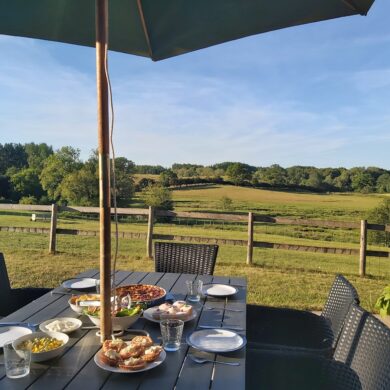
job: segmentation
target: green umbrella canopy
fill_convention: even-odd
[[[375,0],[154,0],[109,0],[109,49],[116,51],[148,57],[159,60],[182,54],[221,43],[252,35],[292,26],[357,14],[365,15]],[[0,0],[0,34],[21,36],[95,47],[95,0]]]
[[[96,44],[97,70],[97,86],[100,194],[100,238],[101,320],[102,342],[111,336],[111,294],[110,274],[111,240],[110,175],[108,87],[105,69],[106,65],[106,48],[116,51],[148,57],[154,60],[160,60],[236,39],[273,30],[329,19],[357,14],[365,15],[375,0],[108,0],[0,0],[0,34],[28,37],[94,47]]]

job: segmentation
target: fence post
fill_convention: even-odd
[[[154,212],[154,208],[151,206],[149,206],[148,221],[147,240],[146,256],[150,259],[153,259],[153,228]]]
[[[367,220],[361,220],[360,241],[360,256],[359,269],[359,273],[360,277],[364,277],[366,274],[366,261],[367,241]]]
[[[253,212],[249,212],[248,215],[248,235],[247,254],[247,259],[246,261],[247,265],[252,265],[253,255],[253,244],[254,216]]]
[[[54,254],[55,254],[56,250],[56,240],[57,220],[57,214],[58,208],[57,204],[52,204],[51,215],[50,235],[49,248],[49,253]]]

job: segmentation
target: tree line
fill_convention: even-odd
[[[257,167],[238,162],[225,162],[207,166],[196,164],[173,164],[169,169],[158,165],[137,165],[132,161],[124,157],[115,158],[115,189],[118,205],[124,208],[130,204],[135,192],[140,191],[145,204],[171,208],[172,204],[169,193],[166,189],[170,187],[200,183],[215,183],[268,188],[283,188],[295,190],[303,189],[317,191],[333,191],[371,193],[371,192],[390,193],[390,170],[374,167],[336,168],[322,168],[299,166],[284,168],[276,164],[266,167]],[[0,144],[0,200],[33,204],[48,204],[53,202],[89,206],[96,206],[98,202],[98,157],[96,151],[92,151],[86,162],[81,160],[79,150],[70,146],[65,146],[57,150],[44,143],[37,144],[33,143],[20,144],[14,143]],[[159,175],[156,179],[146,177],[135,181],[136,173]]]

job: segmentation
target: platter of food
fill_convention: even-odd
[[[197,317],[197,313],[190,304],[189,306],[185,301],[176,301],[171,304],[169,303],[165,303],[158,306],[152,307],[144,311],[143,316],[147,320],[158,323],[163,319],[179,319],[185,322],[192,320]]]
[[[95,354],[94,359],[95,363],[101,368],[107,371],[118,373],[132,373],[146,371],[154,368],[160,365],[166,358],[166,353],[161,346],[154,344],[152,339],[148,336],[136,336],[130,341],[126,341],[121,339],[107,340],[103,343],[102,349]]]
[[[215,328],[213,329],[207,329],[195,331],[187,336],[187,344],[196,349],[206,352],[219,353],[230,352],[238,350],[242,348],[246,345],[246,338],[240,335],[233,331],[225,329],[219,328]]]
[[[84,294],[82,295],[75,295],[70,298],[68,302],[72,310],[79,314],[83,313],[84,307],[79,305],[80,302],[95,301],[100,300],[100,295],[98,294]]]
[[[73,278],[75,279],[70,279],[63,281],[62,286],[63,287],[69,289],[82,290],[86,290],[95,289],[96,287],[96,279],[92,278]]]
[[[202,293],[205,295],[213,296],[218,297],[225,297],[233,295],[237,293],[238,289],[235,287],[230,285],[220,284],[209,284],[203,286]]]
[[[116,293],[119,299],[128,295],[130,295],[132,301],[139,302],[144,302],[148,304],[155,303],[163,299],[166,295],[166,290],[158,286],[153,285],[141,284],[133,285],[121,286],[116,289]]]

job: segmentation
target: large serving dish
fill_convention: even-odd
[[[118,316],[118,314],[111,317],[112,325],[113,329],[117,329],[124,330],[130,327],[139,319],[143,312],[143,311],[140,305],[139,305],[128,310],[139,310],[135,314],[129,315],[123,315],[123,311],[127,311],[127,309],[122,309],[122,315]],[[93,324],[100,328],[101,326],[100,310],[97,308],[93,308],[91,313],[88,308],[84,313],[86,314]]]
[[[158,366],[165,360],[166,356],[166,351],[162,350],[158,358],[154,361],[146,364],[146,366],[142,369],[133,371],[126,369],[121,368],[108,365],[101,361],[100,356],[102,352],[101,350],[95,354],[94,359],[95,362],[97,366],[107,371],[117,373],[132,374],[150,370]]]
[[[155,307],[151,307],[144,311],[143,313],[143,317],[148,320],[152,322],[158,323],[162,320],[160,319],[155,319],[153,315],[156,310],[158,310],[158,308],[156,305]],[[189,316],[182,318],[184,317],[178,317],[179,320],[180,318],[183,322],[187,322],[192,320],[196,318],[197,317],[197,313],[195,309],[193,309]],[[175,317],[169,317],[172,319]]]
[[[187,344],[199,350],[207,352],[218,353],[230,352],[238,350],[242,348],[246,345],[246,338],[240,335],[233,331],[219,328],[212,329],[198,330],[187,336]]]
[[[166,295],[166,290],[158,286],[153,285],[141,284],[134,285],[130,285],[122,286],[116,288],[116,293],[119,298],[125,297],[129,294],[133,302],[143,302],[149,306],[153,306],[158,304],[162,302]]]
[[[35,332],[22,336],[12,342],[15,349],[19,347],[23,342],[37,338],[45,338],[49,337],[54,338],[63,342],[62,345],[54,349],[45,352],[33,353],[31,355],[31,361],[36,362],[40,362],[48,360],[56,357],[61,354],[64,350],[69,340],[69,336],[63,333],[57,332]]]
[[[69,304],[72,310],[79,314],[81,314],[85,308],[85,307],[80,306],[79,307],[78,302],[82,301],[86,301],[90,300],[91,301],[95,301],[100,300],[100,295],[98,294],[85,294],[81,295],[75,295],[71,297],[68,301]]]

